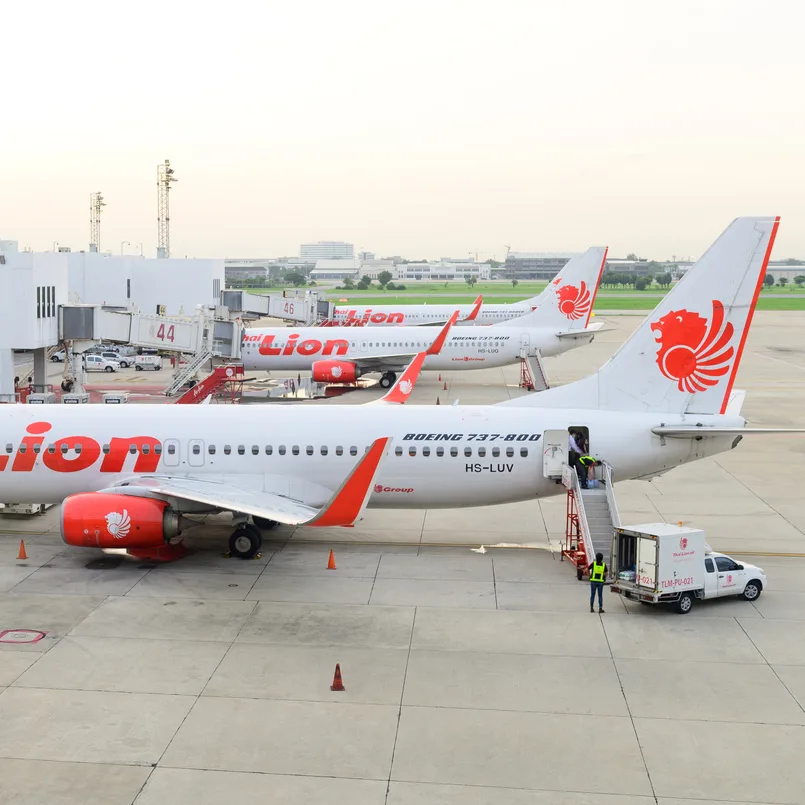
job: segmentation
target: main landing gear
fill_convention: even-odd
[[[396,374],[391,371],[386,371],[381,377],[379,383],[380,387],[384,389],[388,389],[392,387],[396,381]]]
[[[278,524],[274,521],[258,517],[253,517],[254,524],[242,522],[237,525],[229,540],[229,551],[231,556],[242,559],[252,559],[258,556],[262,546],[263,538],[262,531],[272,529]]]

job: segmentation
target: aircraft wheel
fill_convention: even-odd
[[[278,524],[277,522],[272,520],[252,515],[252,520],[255,526],[262,531],[267,531],[275,528]]]
[[[396,381],[396,374],[393,372],[387,372],[382,375],[379,383],[380,387],[384,389],[388,389],[392,387]]]
[[[256,526],[249,524],[243,524],[234,531],[229,541],[229,548],[231,556],[243,559],[253,559],[258,553],[262,545],[262,535]]]

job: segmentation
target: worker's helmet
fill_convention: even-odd
[[[596,561],[599,562],[603,561],[603,553],[599,552],[596,555]]]

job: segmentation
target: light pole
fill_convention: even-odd
[[[126,241],[122,241],[124,242],[121,242],[121,255],[125,254],[124,253],[124,246],[127,245],[131,245],[130,242]]]

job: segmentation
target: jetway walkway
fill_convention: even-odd
[[[604,461],[598,466],[590,467],[589,478],[593,483],[592,488],[582,488],[576,469],[563,465],[562,483],[567,490],[565,545],[562,549],[562,559],[566,557],[575,565],[578,579],[582,579],[598,551],[603,554],[605,563],[609,564],[613,531],[621,525],[613,484],[613,472],[611,466]]]
[[[306,290],[302,294],[282,295],[261,295],[239,290],[225,290],[221,292],[221,304],[231,311],[237,311],[239,317],[245,320],[253,320],[267,317],[296,322],[301,325],[312,326],[320,321],[330,319],[334,312],[334,304],[326,299],[320,299],[316,291]]]

